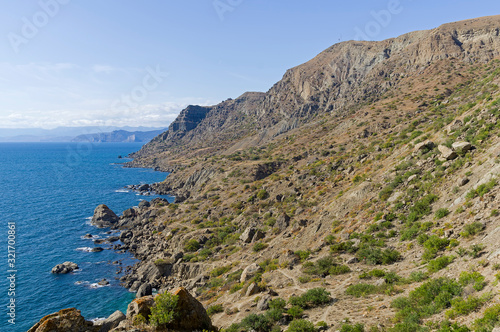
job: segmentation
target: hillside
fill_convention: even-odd
[[[80,135],[72,139],[71,141],[76,142],[97,142],[101,143],[112,142],[148,142],[155,137],[163,132],[163,130],[147,131],[137,131],[133,132],[122,130],[116,130],[111,132],[88,134]]]
[[[115,250],[130,250],[139,261],[121,281],[133,291],[150,287],[163,291],[183,286],[205,305],[214,326],[233,331],[488,331],[500,326],[500,187],[497,182],[500,168],[500,15],[447,24],[432,30],[415,32],[380,42],[346,42],[334,45],[307,63],[291,69],[266,93],[252,92],[211,107],[189,106],[169,128],[137,152],[131,166],[148,166],[173,171],[164,182],[151,185],[155,191],[176,196],[175,205],[159,199],[128,210],[110,227],[121,230],[120,243],[112,245]],[[131,309],[115,331],[153,330],[150,320]],[[149,300],[143,298],[133,301],[129,309]]]

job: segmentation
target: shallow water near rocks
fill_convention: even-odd
[[[0,236],[0,300],[0,331],[26,331],[43,316],[65,308],[77,307],[88,320],[106,316],[119,309],[125,312],[128,304],[135,296],[119,285],[117,272],[120,265],[112,263],[120,260],[123,266],[135,263],[128,253],[120,254],[110,250],[99,252],[88,252],[94,247],[109,248],[107,244],[95,245],[91,239],[86,239],[82,236],[90,232],[95,238],[104,238],[117,234],[107,234],[108,229],[97,229],[89,224],[93,211],[98,204],[105,204],[118,214],[129,207],[137,206],[142,199],[150,200],[159,196],[140,196],[123,188],[127,184],[151,183],[164,180],[167,174],[146,169],[124,169],[120,164],[127,160],[117,158],[140,149],[141,143],[0,143],[0,209],[1,213]],[[16,325],[9,324],[7,305],[12,297],[8,295],[7,236],[8,222],[15,222],[16,230],[16,282],[15,287]],[[52,275],[51,268],[66,261],[76,262],[81,269],[66,275]],[[103,277],[111,283],[103,287],[97,284]]]

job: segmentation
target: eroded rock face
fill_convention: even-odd
[[[94,212],[91,223],[95,226],[99,228],[105,228],[113,226],[113,225],[119,221],[119,217],[110,209],[106,206],[106,205],[102,204],[98,206],[97,206]]]
[[[169,329],[184,331],[205,330],[216,330],[212,325],[211,320],[202,304],[196,299],[184,288],[180,287],[172,293],[178,296],[177,315],[174,321],[167,325]]]
[[[73,308],[60,310],[59,312],[48,315],[44,317],[32,327],[27,332],[95,332],[99,331],[100,327],[95,325],[91,322],[84,319],[79,310]]]
[[[134,317],[140,314],[145,318],[148,319],[148,318],[151,313],[151,308],[154,304],[154,297],[152,296],[146,296],[144,297],[135,299],[129,304],[127,309],[126,318],[133,321]]]

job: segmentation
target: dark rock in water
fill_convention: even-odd
[[[148,191],[150,189],[150,185],[148,184],[142,184],[144,185],[140,185],[137,189],[139,191]]]
[[[149,283],[145,283],[140,286],[136,294],[136,298],[144,297],[145,296],[152,295],[152,288],[150,284]]]
[[[66,274],[71,272],[79,268],[77,264],[72,262],[64,262],[64,263],[56,265],[51,271],[54,274]]]
[[[142,200],[139,204],[138,206],[141,210],[142,209],[150,207],[150,203],[146,200]]]
[[[112,236],[106,239],[108,243],[109,241],[110,243],[118,241],[120,238],[117,236]]]
[[[99,327],[95,326],[92,322],[85,320],[80,311],[74,308],[60,310],[59,312],[48,315],[42,318],[41,320],[28,330],[28,332],[65,332],[69,331],[74,332],[95,332],[99,331]]]
[[[82,237],[85,239],[91,239],[94,237],[90,234],[86,234]]]
[[[105,280],[107,279],[102,279],[102,280],[98,282],[98,285],[104,286],[109,285],[109,281]]]
[[[100,326],[99,332],[107,332],[114,328],[118,326],[120,322],[126,319],[126,317],[121,311],[117,310],[107,318],[104,320],[100,321],[94,324]]]
[[[93,241],[95,245],[96,244],[101,244],[105,242],[107,240],[103,239],[97,239]]]
[[[119,217],[110,209],[106,206],[106,205],[102,204],[95,209],[92,219],[91,223],[95,226],[99,228],[104,228],[113,226],[113,225],[119,221]]]
[[[91,252],[100,252],[104,250],[103,248],[99,247],[95,247],[91,249]]]

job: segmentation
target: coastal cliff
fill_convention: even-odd
[[[381,42],[347,42],[334,45],[307,63],[289,70],[267,93],[249,93],[212,107],[189,106],[169,128],[133,155],[131,166],[144,166],[173,171],[163,182],[150,185],[154,192],[176,196],[175,203],[157,198],[125,211],[106,226],[120,231],[119,241],[107,244],[116,251],[130,251],[139,260],[120,280],[124,286],[139,294],[134,306],[146,303],[142,321],[128,317],[117,331],[153,330],[147,309],[153,305],[152,290],[163,292],[181,287],[204,305],[213,325],[230,331],[365,331],[491,331],[500,325],[500,299],[498,292],[500,261],[500,188],[497,183],[500,172],[500,15],[447,24],[432,30],[415,32]]]

